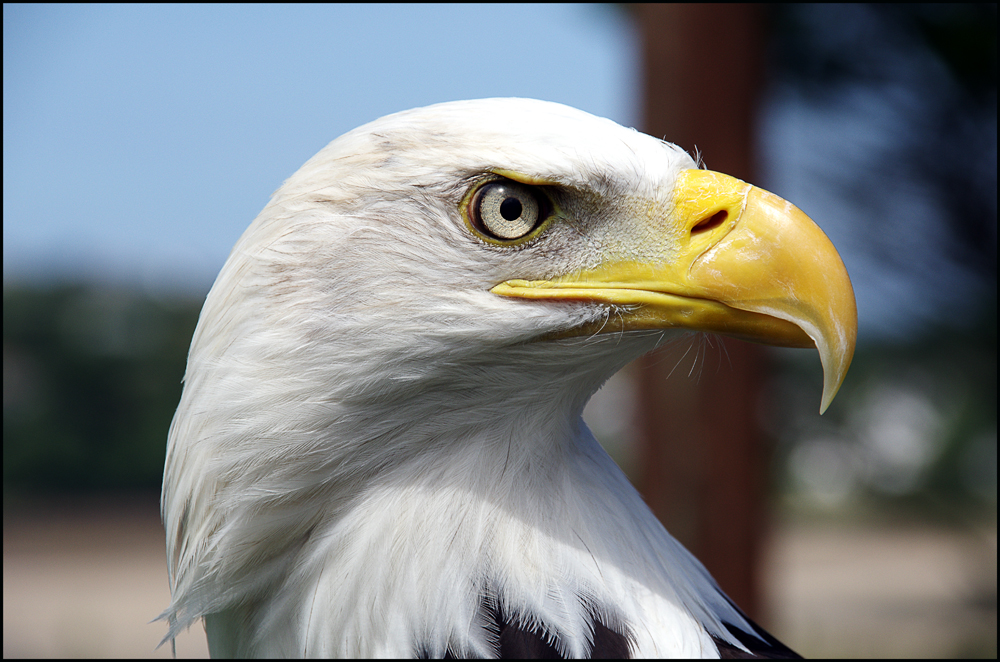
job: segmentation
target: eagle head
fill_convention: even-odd
[[[541,636],[567,656],[595,652],[598,627],[624,638],[633,654],[704,654],[714,637],[742,648],[723,622],[754,632],[696,561],[664,531],[579,418],[587,399],[622,365],[671,338],[701,330],[782,346],[817,347],[825,372],[822,409],[832,400],[850,364],[856,336],[856,308],[849,277],[832,243],[803,212],[769,192],[705,168],[676,146],[561,104],[522,99],[487,99],[441,104],[386,116],[335,139],[286,181],[238,241],[208,295],[192,342],[181,401],[170,429],[162,499],[171,583],[170,635],[205,616],[213,654],[303,655],[494,655],[503,629],[494,616]]]

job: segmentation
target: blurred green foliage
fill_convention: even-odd
[[[66,284],[55,288],[7,287],[4,291],[4,491],[75,492],[158,488],[161,480],[167,431],[180,395],[187,351],[203,298],[164,299],[128,289]],[[779,353],[773,404],[765,416],[772,435],[779,439],[783,490],[835,504],[860,498],[882,500],[924,509],[935,504],[996,504],[996,310],[994,301],[975,323],[962,327],[940,327],[905,342],[860,346],[845,384],[827,415],[815,416],[816,384],[822,383],[821,367],[812,352]]]
[[[69,285],[48,289],[4,287],[3,309],[3,350],[4,372],[3,419],[4,451],[3,474],[5,492],[28,489],[61,492],[147,488],[158,488],[162,475],[167,430],[181,392],[181,382],[188,348],[202,300],[158,300],[132,290]]]
[[[787,352],[779,354],[772,405],[768,409],[770,433],[779,440],[780,489],[787,495],[803,496],[821,506],[838,507],[863,502],[873,506],[897,507],[950,518],[960,511],[971,516],[978,512],[995,513],[997,494],[997,314],[995,297],[962,325],[942,324],[921,330],[906,341],[859,344],[846,379],[832,406],[822,417],[814,414],[815,385],[822,380],[822,369],[809,353]]]

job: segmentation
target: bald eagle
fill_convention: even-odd
[[[189,353],[182,397],[170,428],[162,496],[172,602],[161,616],[170,623],[167,640],[202,617],[212,656],[495,657],[499,656],[642,657],[795,656],[743,614],[722,592],[701,564],[669,535],[580,419],[589,397],[624,364],[677,336],[703,330],[778,345],[818,348],[825,372],[822,408],[831,401],[852,360],[857,312],[850,281],[836,250],[815,224],[789,202],[734,178],[704,169],[676,146],[564,105],[527,99],[488,99],[435,105],[386,116],[335,139],[285,182],[237,242],[205,301]]]

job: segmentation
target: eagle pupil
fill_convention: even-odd
[[[509,197],[502,202],[500,206],[500,212],[504,219],[508,221],[512,221],[518,219],[522,213],[522,204],[517,198]]]

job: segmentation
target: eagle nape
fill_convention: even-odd
[[[285,182],[235,245],[205,302],[191,345],[182,396],[169,431],[162,500],[172,601],[162,616],[171,625],[165,641],[202,618],[213,657],[791,657],[795,654],[757,626],[725,596],[701,564],[665,530],[580,417],[587,400],[616,370],[666,341],[696,332],[720,333],[774,345],[817,348],[824,368],[822,410],[830,403],[851,364],[856,334],[856,308],[850,280],[833,244],[803,212],[772,194],[723,174],[703,170],[679,147],[560,104],[524,99],[488,99],[440,104],[386,116],[335,139]]]

